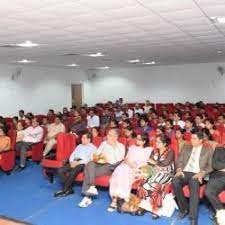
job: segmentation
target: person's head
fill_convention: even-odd
[[[136,136],[136,135],[132,127],[130,126],[128,126],[125,130],[125,137],[128,138],[135,138]]]
[[[185,121],[185,129],[192,129],[194,125],[194,122],[192,118],[187,118]]]
[[[57,115],[55,118],[55,124],[60,124],[62,120],[62,116],[61,115]]]
[[[160,126],[158,128],[157,126],[156,132],[156,136],[160,136],[160,135],[164,134],[164,127]]]
[[[99,135],[99,128],[98,127],[94,127],[91,129],[92,137],[98,137]]]
[[[107,142],[110,144],[115,144],[117,141],[119,136],[119,132],[118,129],[110,129],[107,134]]]
[[[175,137],[178,141],[179,140],[183,139],[184,130],[182,128],[179,128],[175,129]]]
[[[201,124],[203,120],[203,116],[201,115],[196,115],[195,120],[196,125],[197,125]]]
[[[115,120],[111,120],[109,124],[109,127],[112,128],[118,128],[118,122]]]
[[[90,132],[84,132],[82,135],[81,139],[82,145],[86,145],[90,143],[91,143],[92,139],[92,133]]]
[[[30,126],[31,124],[31,122],[32,118],[30,116],[26,115],[25,118],[25,122],[26,126]]]
[[[159,149],[165,149],[169,146],[171,142],[170,138],[165,135],[160,135],[162,136],[158,136],[156,139],[156,148]]]
[[[122,127],[125,129],[129,126],[131,125],[130,120],[128,119],[124,120],[122,122]]]
[[[192,131],[191,138],[191,142],[192,146],[196,147],[201,145],[203,142],[203,136],[204,138],[203,133],[201,130],[197,129],[196,129]]]
[[[67,107],[64,107],[63,110],[63,114],[68,114],[68,111]]]
[[[54,110],[53,109],[49,109],[48,114],[48,116],[53,116],[54,114]]]
[[[75,117],[80,117],[80,113],[76,110],[75,111],[74,109],[73,114]]]
[[[169,119],[170,120],[166,120],[165,125],[165,129],[167,130],[172,129],[173,125],[173,121]]]
[[[138,109],[140,108],[140,105],[139,104],[135,104],[135,108]]]
[[[161,124],[165,122],[165,117],[162,115],[161,114],[158,118],[158,122]]]
[[[141,117],[140,121],[140,125],[142,128],[147,126],[148,124],[148,118],[146,117]]]
[[[6,136],[8,131],[7,127],[5,126],[0,126],[0,136]]]
[[[23,124],[21,121],[19,121],[16,126],[17,131],[20,131],[24,129]]]
[[[145,147],[149,146],[149,139],[147,134],[143,134],[141,135],[140,133],[138,136],[137,134],[136,143],[137,146]]]
[[[17,116],[14,116],[12,119],[14,125],[17,125],[18,121],[19,120]]]
[[[49,122],[47,117],[43,117],[42,121],[42,125],[47,125]]]
[[[124,113],[123,113],[121,118],[123,122],[124,121],[127,120],[128,116],[129,118],[128,114]]]
[[[205,128],[202,129],[203,137],[203,141],[207,141],[212,140],[212,137],[210,133],[209,129]]]
[[[138,120],[139,120],[140,116],[140,113],[135,113],[134,116],[135,119]]]
[[[39,123],[36,117],[35,116],[32,120],[32,127],[35,128],[40,125],[39,124]]]
[[[214,120],[212,119],[206,119],[205,122],[205,127],[210,130],[213,129],[215,129],[214,122]]]
[[[94,116],[94,110],[90,110],[89,112],[89,116],[92,117]]]
[[[173,119],[176,123],[177,122],[180,121],[181,117],[181,113],[179,112],[174,112]]]
[[[31,118],[31,120],[34,116],[35,115],[31,112],[29,112],[25,115]]]
[[[25,114],[24,110],[20,110],[19,113],[20,118],[23,118]]]
[[[217,121],[219,125],[224,125],[225,121],[225,116],[223,115],[219,115]]]
[[[185,112],[184,117],[186,119],[191,117],[190,112],[186,111],[188,112]]]
[[[150,105],[150,101],[148,100],[146,100],[145,105],[148,106]]]

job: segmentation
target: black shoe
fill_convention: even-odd
[[[185,218],[188,214],[188,210],[186,210],[182,212],[180,211],[178,215],[179,219],[181,219]]]
[[[191,219],[190,224],[191,225],[197,225],[198,224],[196,219]]]
[[[75,192],[72,190],[64,191],[62,190],[57,192],[54,194],[54,197],[67,197],[67,196],[72,194]]]
[[[65,194],[66,193],[62,190],[59,191],[54,193],[54,197],[62,197],[60,196]]]
[[[152,219],[157,220],[155,219],[159,219],[159,216],[156,214],[152,213]]]
[[[25,169],[25,166],[18,166],[15,168],[15,172],[20,172]]]

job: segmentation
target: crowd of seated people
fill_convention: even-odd
[[[13,129],[17,131],[16,145],[15,150],[20,152],[20,159],[17,171],[23,170],[26,165],[26,151],[35,143],[40,142],[44,138],[43,158],[48,157],[57,144],[57,134],[64,132],[70,132],[76,136],[78,144],[65,165],[57,171],[62,183],[62,189],[54,194],[55,197],[64,197],[73,193],[72,189],[75,178],[81,171],[85,174],[82,189],[83,199],[78,205],[83,208],[88,206],[94,201],[92,197],[98,195],[98,191],[95,185],[95,177],[107,175],[111,176],[109,191],[112,201],[107,210],[115,211],[122,202],[128,202],[133,194],[132,189],[136,181],[138,186],[135,194],[138,199],[148,201],[151,206],[151,212],[154,219],[159,218],[159,211],[162,206],[163,190],[170,183],[180,210],[179,217],[183,218],[188,214],[192,225],[197,224],[198,218],[199,190],[202,184],[206,184],[206,196],[213,207],[214,211],[224,208],[218,197],[219,193],[225,190],[225,160],[224,156],[225,134],[225,105],[219,104],[205,104],[201,102],[194,104],[188,102],[184,104],[153,104],[147,100],[145,104],[124,104],[123,99],[119,99],[115,103],[97,104],[93,107],[84,106],[80,108],[73,106],[69,111],[65,106],[62,111],[56,113],[51,108],[46,116],[29,113],[25,114],[23,110],[19,110],[19,117],[13,117],[10,125],[4,118],[0,116],[0,151],[7,151],[10,147],[10,139],[7,135],[7,129]],[[190,190],[190,198],[188,202],[183,193],[183,188],[187,184]],[[143,168],[147,168],[151,173],[144,177],[142,173]],[[46,136],[43,129],[47,130]]]

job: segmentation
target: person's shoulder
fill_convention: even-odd
[[[96,149],[97,149],[95,145],[92,143],[91,144],[90,142],[89,147],[95,150]]]
[[[123,144],[118,141],[117,140],[117,144],[120,148],[124,148],[125,150],[125,148],[124,144]]]

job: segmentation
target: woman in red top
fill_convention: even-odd
[[[92,141],[93,145],[94,145],[98,148],[101,144],[103,140],[104,139],[100,136],[99,135],[99,128],[95,127],[94,126],[91,130],[92,136]]]
[[[221,137],[220,133],[216,128],[214,124],[214,121],[211,119],[206,119],[205,124],[205,126],[209,131],[212,137],[213,141],[219,143],[217,144],[221,144]]]

